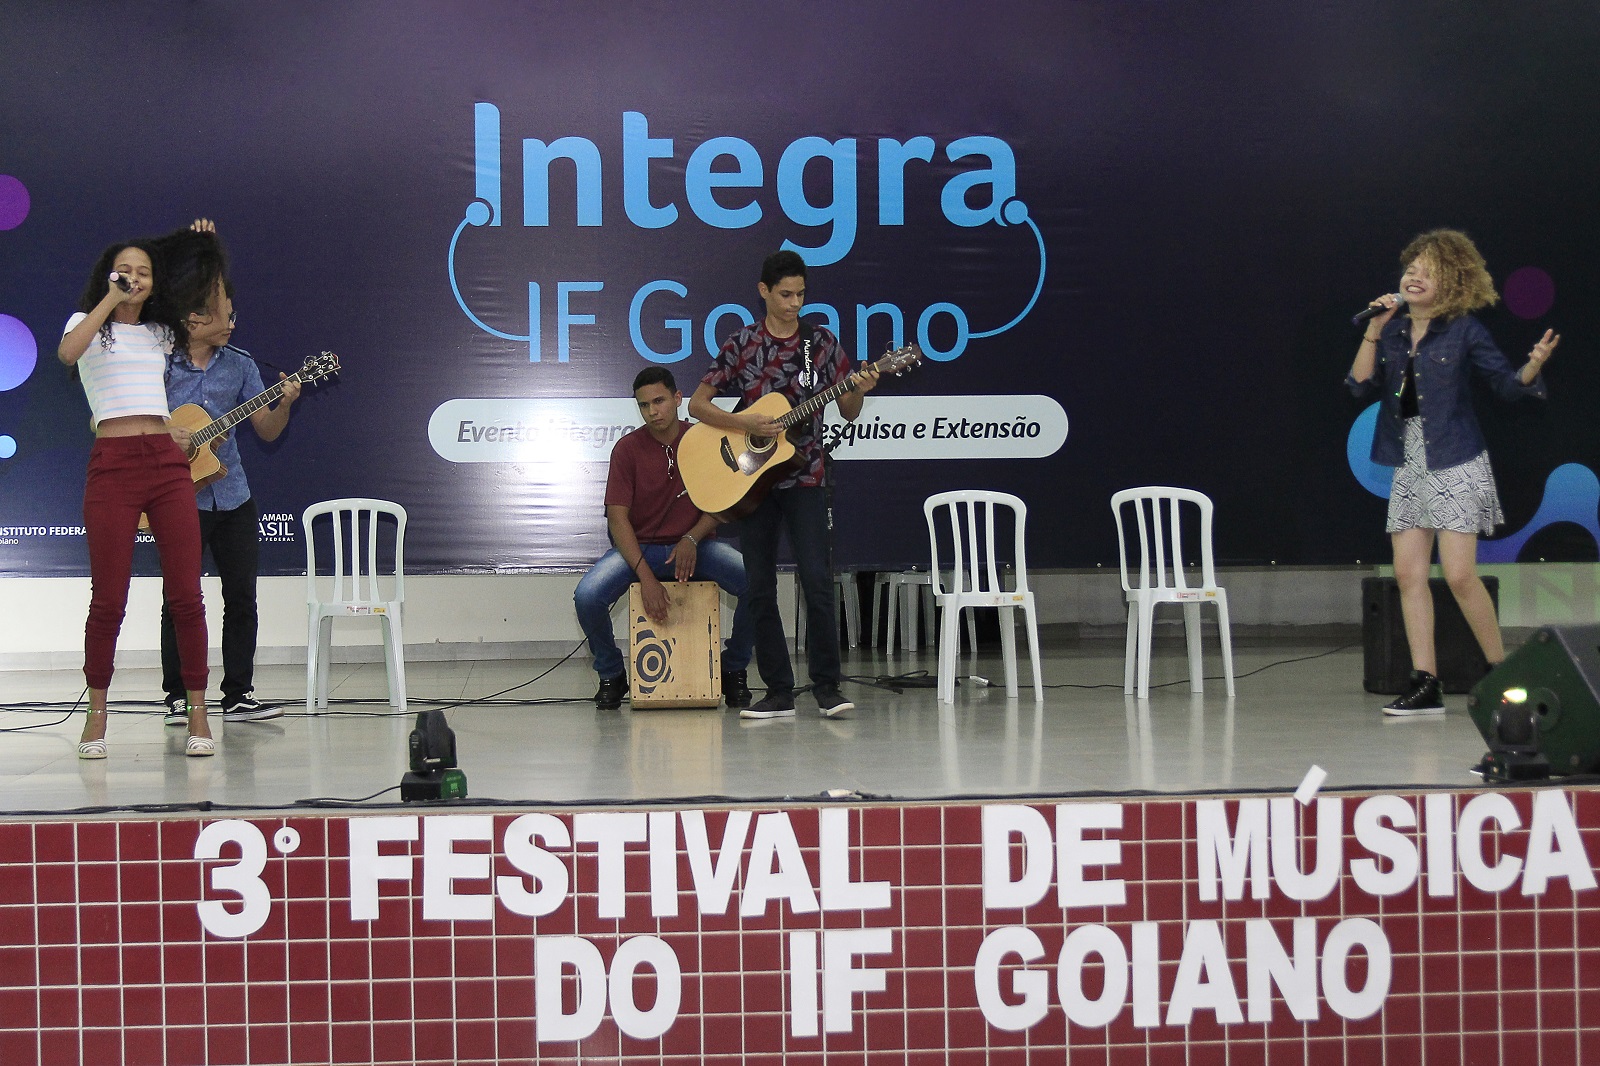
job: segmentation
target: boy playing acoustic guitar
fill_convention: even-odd
[[[224,607],[221,642],[224,668],[221,703],[224,721],[254,721],[282,716],[281,707],[262,705],[253,694],[253,672],[258,626],[256,587],[259,563],[258,512],[232,434],[222,438],[215,455],[227,473],[199,489],[197,497],[202,545],[210,554],[220,579]],[[168,291],[168,313],[181,318],[188,335],[187,353],[173,353],[167,370],[166,389],[170,408],[196,404],[214,418],[266,391],[258,367],[249,353],[228,344],[236,319],[227,272],[209,292],[183,285],[197,248],[209,242],[221,251],[213,223],[201,218],[190,228],[169,234],[158,243],[171,280]],[[161,620],[161,646],[167,725],[183,723],[184,702],[172,620],[164,603]],[[302,391],[299,382],[280,373],[282,397],[275,407],[259,409],[248,418],[262,441],[276,440],[288,425],[291,407]]]
[[[748,581],[748,600],[755,630],[756,662],[767,691],[764,698],[741,712],[741,717],[760,719],[794,716],[795,679],[777,600],[777,554],[781,532],[787,530],[808,612],[807,660],[813,696],[822,715],[831,717],[854,708],[839,690],[842,676],[831,565],[820,412],[812,422],[789,433],[800,461],[797,471],[785,478],[744,518],[741,537]],[[689,414],[706,425],[775,438],[784,428],[748,406],[770,392],[781,392],[794,404],[838,385],[847,388],[838,398],[839,413],[849,422],[860,416],[864,395],[878,385],[878,373],[870,367],[852,374],[850,360],[831,331],[802,321],[799,314],[805,300],[806,264],[796,252],[780,251],[765,259],[757,289],[766,311],[762,320],[729,336],[690,400]],[[719,393],[740,396],[740,410],[730,415],[711,402]]]

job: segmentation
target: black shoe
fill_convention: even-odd
[[[782,717],[793,717],[795,713],[793,695],[775,695],[769,692],[762,700],[741,710],[740,717],[744,719],[766,719]]]
[[[261,721],[281,717],[284,713],[281,705],[263,705],[256,699],[252,690],[245,693],[232,702],[224,702],[222,712],[224,721]]]
[[[728,671],[724,670],[721,677],[722,690],[726,704],[730,708],[743,708],[750,705],[752,694],[748,686],[746,670]]]
[[[596,707],[601,710],[614,710],[619,709],[623,698],[628,695],[629,689],[626,675],[620,675],[615,678],[601,679],[595,698]]]
[[[1399,717],[1430,715],[1441,715],[1445,713],[1439,679],[1433,674],[1423,671],[1413,671],[1411,675],[1412,688],[1407,693],[1381,708],[1385,715]]]
[[[169,696],[165,699],[166,709],[164,715],[164,725],[169,726],[186,726],[188,722],[187,699],[183,694],[178,696]]]
[[[842,696],[838,689],[833,687],[818,687],[813,689],[813,695],[818,705],[819,710],[824,717],[834,717],[854,709],[854,704]]]

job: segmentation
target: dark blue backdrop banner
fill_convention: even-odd
[[[574,5],[503,3],[176,4],[8,4],[0,47],[0,574],[85,574],[80,498],[90,438],[83,392],[52,355],[95,255],[105,244],[214,217],[234,259],[239,344],[259,357],[268,381],[324,348],[342,357],[338,380],[306,391],[283,438],[269,445],[239,431],[263,524],[265,574],[301,572],[297,516],[310,502],[344,495],[392,498],[411,512],[408,564],[418,572],[583,568],[606,547],[601,497],[611,443],[638,420],[627,389],[640,368],[663,363],[691,393],[723,337],[754,316],[760,260],[785,246],[811,264],[807,310],[861,359],[913,340],[930,356],[921,368],[876,390],[854,427],[837,423],[836,559],[848,565],[905,565],[923,560],[922,498],[955,486],[1007,489],[1030,503],[1030,563],[1050,568],[1115,562],[1109,495],[1136,483],[1194,486],[1216,499],[1218,553],[1224,563],[1334,563],[1385,559],[1386,473],[1365,462],[1372,421],[1341,387],[1358,338],[1347,317],[1397,280],[1397,252],[1417,231],[1455,225],[1476,237],[1507,299],[1483,318],[1514,363],[1552,325],[1567,337],[1550,368],[1550,404],[1483,407],[1508,521],[1483,558],[1595,559],[1600,438],[1593,430],[1596,140],[1587,134],[1600,22],[1593,4],[1541,4],[1538,19],[1487,5],[1046,2],[967,7],[824,1],[796,9],[704,2]]]

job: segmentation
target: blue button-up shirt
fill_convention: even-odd
[[[249,353],[230,345],[217,349],[204,371],[196,367],[184,353],[172,361],[166,384],[169,405],[174,410],[185,404],[197,404],[215,419],[259,395],[264,389],[260,371]],[[241,506],[252,497],[234,435],[238,430],[236,425],[221,441],[216,453],[227,474],[199,490],[197,500],[200,510],[232,510]]]
[[[1444,322],[1433,320],[1417,348],[1415,372],[1418,412],[1422,419],[1426,464],[1429,470],[1440,470],[1466,463],[1485,450],[1485,442],[1473,408],[1470,381],[1475,376],[1486,383],[1497,396],[1506,400],[1548,396],[1542,374],[1531,386],[1522,384],[1517,372],[1495,345],[1487,329],[1469,314]],[[1403,464],[1403,421],[1399,396],[1411,350],[1409,317],[1397,315],[1385,325],[1378,341],[1374,374],[1363,383],[1347,377],[1347,384],[1358,400],[1382,389],[1381,404],[1371,454],[1372,462],[1393,467]]]

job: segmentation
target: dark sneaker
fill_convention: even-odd
[[[834,717],[854,709],[855,705],[844,697],[837,688],[827,687],[820,687],[813,690],[813,695],[818,705],[819,710],[824,717]]]
[[[769,693],[762,700],[741,710],[740,717],[744,719],[767,719],[783,717],[793,717],[795,713],[793,695],[776,695]]]
[[[225,722],[246,721],[260,721],[280,717],[284,714],[281,705],[263,705],[255,698],[252,690],[247,692],[232,702],[225,702],[222,709],[222,716]]]
[[[187,700],[185,696],[168,697],[165,701],[166,709],[164,716],[164,725],[169,726],[188,725]]]
[[[597,708],[601,710],[619,710],[622,700],[628,695],[629,689],[626,675],[619,675],[618,677],[600,680],[599,687],[594,698]]]
[[[750,705],[752,694],[748,686],[746,669],[735,671],[723,671],[721,680],[723,695],[728,708],[743,708]]]
[[[1413,671],[1411,675],[1412,689],[1381,709],[1386,716],[1401,717],[1445,714],[1445,707],[1442,700],[1440,683],[1436,675],[1423,671]]]

